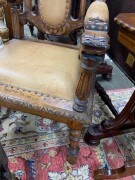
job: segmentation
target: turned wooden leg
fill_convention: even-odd
[[[70,142],[67,155],[67,161],[71,164],[76,164],[77,158],[78,158],[79,150],[79,144],[81,137],[81,131],[74,130],[70,130],[70,134],[69,139],[70,137]]]

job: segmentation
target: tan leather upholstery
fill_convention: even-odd
[[[69,13],[70,9],[70,5],[69,0],[40,0],[40,4],[39,9],[41,15],[43,19],[48,25],[53,26],[57,26],[63,24],[65,19],[66,19]]]
[[[80,68],[81,70],[80,61],[78,58],[78,50],[59,46],[35,42],[32,42],[24,40],[12,40],[5,44],[3,48],[0,49],[0,82],[7,84],[10,84],[17,87],[35,91],[41,92],[58,97],[66,99],[73,99],[75,94],[76,87],[80,76]]]
[[[92,3],[88,9],[85,17],[85,22],[87,22],[89,18],[99,18],[104,21],[107,22],[109,21],[109,13],[108,8],[105,2],[97,1],[96,1]]]

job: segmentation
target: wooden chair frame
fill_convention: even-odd
[[[66,123],[70,129],[70,143],[67,155],[67,160],[72,164],[76,163],[77,158],[79,151],[79,142],[81,137],[81,133],[85,120],[90,120],[92,116],[89,108],[92,110],[93,95],[94,91],[95,73],[97,65],[104,59],[104,55],[106,51],[109,47],[109,36],[107,35],[108,27],[108,10],[106,4],[100,0],[98,0],[89,8],[90,12],[87,13],[85,19],[85,25],[84,32],[81,39],[81,46],[79,47],[44,41],[45,43],[54,44],[58,46],[62,46],[80,50],[80,60],[82,61],[81,66],[82,69],[80,79],[77,86],[75,94],[75,98],[73,106],[70,110],[65,109],[59,105],[61,101],[61,99],[54,97],[48,97],[46,94],[24,89],[7,84],[0,83],[0,105],[12,109],[17,110],[39,116],[44,118],[48,118],[58,122]],[[48,25],[43,18],[40,12],[37,16],[31,12],[32,6],[31,0],[23,0],[24,7],[23,11],[13,6],[11,11],[13,31],[14,38],[20,39],[24,38],[24,26],[27,22],[27,21],[31,22],[36,26],[43,32],[50,34],[63,35],[69,34],[69,33],[82,25],[84,17],[85,6],[86,0],[81,0],[80,5],[79,19],[75,20],[69,15],[71,7],[71,0],[67,0],[67,8],[65,16],[65,21],[58,26],[53,27]],[[6,0],[0,0],[0,9],[3,5],[6,9]],[[97,17],[92,16],[96,10]],[[104,13],[100,11],[101,7],[104,8]],[[10,3],[17,2],[14,0],[9,0]],[[53,104],[48,104],[53,99]],[[63,103],[67,103],[67,101],[63,99]],[[91,102],[91,106],[89,107],[89,99]],[[44,98],[45,102],[44,104],[42,100]],[[40,9],[40,2],[39,7]]]

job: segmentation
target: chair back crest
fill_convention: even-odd
[[[79,11],[80,11],[78,19],[75,19],[71,16],[72,0],[39,0],[38,3],[38,14],[36,15],[33,14],[31,10],[33,8],[29,6],[33,5],[32,4],[31,0],[23,0],[24,2],[24,11],[22,15],[20,17],[21,22],[23,23],[25,19],[31,22],[39,29],[43,32],[45,33],[57,35],[66,35],[70,33],[72,31],[83,26],[85,13],[86,4],[86,0],[80,0],[80,6]]]

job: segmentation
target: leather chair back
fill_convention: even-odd
[[[38,7],[39,11],[38,15],[33,14],[32,11],[32,0],[23,0],[24,4],[23,15],[22,13],[20,20],[22,24],[28,20],[36,26],[43,32],[48,34],[61,35],[68,35],[72,31],[83,26],[85,13],[86,4],[86,0],[81,0],[80,2],[79,15],[78,19],[74,19],[71,14],[72,6],[72,0],[39,0],[38,3]]]

